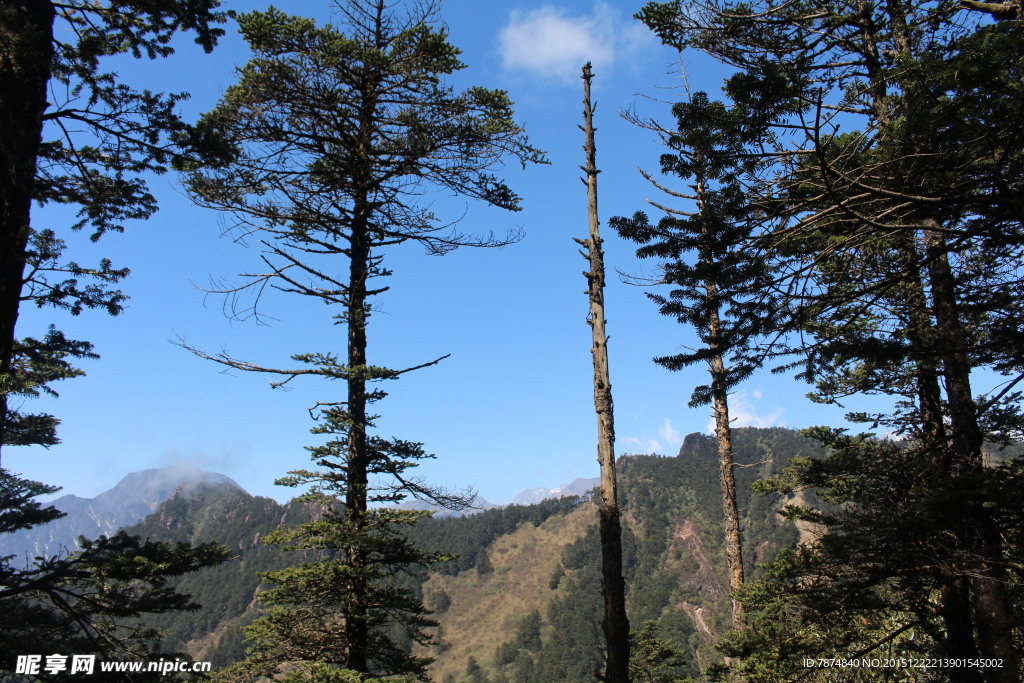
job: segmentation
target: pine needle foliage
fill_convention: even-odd
[[[56,416],[23,411],[21,402],[42,395],[57,396],[52,383],[84,374],[74,363],[97,357],[91,342],[69,339],[51,323],[44,336],[23,336],[17,320],[24,303],[75,315],[93,309],[119,315],[127,298],[115,285],[130,273],[103,258],[94,267],[66,259],[68,235],[85,230],[94,242],[109,232],[121,232],[128,221],[149,218],[158,208],[142,174],[165,172],[172,160],[186,153],[177,138],[189,127],[175,111],[186,95],[137,90],[103,67],[107,57],[124,56],[153,59],[172,55],[171,39],[183,31],[209,52],[224,32],[216,26],[224,20],[216,0],[74,0],[60,1],[6,2],[0,8],[0,177],[0,452],[14,446],[51,446],[59,443]],[[15,665],[13,654],[38,652],[99,653],[118,658],[147,656],[159,653],[158,633],[142,625],[142,615],[197,608],[168,585],[171,579],[227,560],[227,554],[218,544],[163,544],[119,534],[95,540],[79,539],[80,551],[36,558],[0,557],[0,648],[6,654],[0,664],[0,678]],[[0,533],[11,533],[53,521],[64,514],[34,499],[58,490],[0,468]],[[33,212],[33,206],[58,205],[78,210],[69,225],[49,226]]]
[[[473,495],[430,487],[409,473],[427,454],[418,442],[376,435],[371,407],[386,396],[381,384],[443,361],[443,357],[400,370],[370,362],[367,332],[377,298],[389,288],[375,283],[391,274],[384,261],[391,249],[409,241],[430,253],[440,255],[460,246],[501,246],[517,238],[475,237],[440,219],[421,197],[433,189],[508,210],[518,210],[518,196],[494,174],[510,158],[524,164],[544,162],[542,153],[529,145],[505,92],[475,86],[458,93],[444,79],[464,67],[430,3],[351,0],[335,4],[336,27],[271,9],[239,15],[239,29],[254,53],[216,109],[204,116],[193,142],[205,149],[210,167],[184,166],[188,190],[197,203],[230,214],[236,239],[259,245],[263,267],[237,284],[221,288],[237,317],[261,317],[261,295],[272,290],[303,296],[332,307],[334,321],[346,332],[335,350],[294,354],[292,369],[255,364],[223,354],[211,355],[184,344],[194,353],[232,368],[275,375],[272,386],[281,387],[303,375],[344,382],[344,394],[319,403],[310,411],[317,423],[312,431],[328,440],[309,449],[317,469],[294,471],[280,483],[311,487],[303,499],[322,507],[322,515],[313,523],[279,531],[269,538],[288,547],[323,551],[322,560],[266,577],[277,585],[265,595],[272,611],[247,631],[253,642],[249,671],[320,664],[369,676],[424,675],[425,661],[407,654],[390,638],[396,628],[414,641],[425,642],[424,628],[433,624],[413,595],[389,582],[405,567],[434,563],[440,556],[418,552],[398,532],[423,514],[380,509],[411,496],[454,510],[467,506]]]
[[[793,353],[792,367],[815,386],[814,400],[842,406],[851,397],[870,395],[886,398],[881,410],[848,413],[848,419],[884,429],[903,443],[814,432],[832,451],[822,465],[797,464],[790,488],[827,490],[843,514],[804,511],[805,519],[825,525],[822,538],[780,561],[779,580],[751,599],[760,646],[731,650],[763,657],[761,669],[740,672],[760,680],[827,679],[831,672],[802,671],[795,653],[818,651],[821,657],[883,651],[906,642],[935,656],[970,662],[1003,661],[1003,666],[949,668],[936,675],[957,681],[1019,681],[1019,527],[1019,483],[1012,466],[989,467],[984,460],[984,440],[1011,442],[1020,431],[1020,312],[1022,233],[1021,72],[1020,5],[916,1],[838,3],[829,1],[740,3],[696,0],[648,4],[639,15],[665,42],[678,48],[696,48],[739,70],[725,85],[734,103],[778,106],[765,138],[781,142],[767,149],[747,148],[764,182],[753,184],[752,204],[768,219],[753,245],[774,264],[769,289],[780,303],[772,353]],[[1001,374],[987,394],[978,395],[973,385]]]

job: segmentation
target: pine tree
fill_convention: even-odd
[[[758,335],[767,331],[774,305],[766,287],[770,280],[765,261],[751,249],[761,214],[751,204],[744,186],[744,174],[755,170],[747,161],[746,146],[759,143],[765,127],[752,120],[759,113],[740,108],[730,110],[699,92],[671,109],[677,125],[671,130],[631,117],[634,123],[657,131],[672,152],[661,155],[661,172],[691,182],[692,193],[672,190],[648,175],[647,179],[673,198],[693,201],[696,210],[688,211],[652,203],[667,214],[654,225],[643,211],[630,218],[614,217],[610,224],[620,235],[641,245],[636,254],[642,258],[662,258],[660,283],[674,287],[668,297],[649,293],[661,312],[693,327],[703,345],[694,351],[656,358],[655,362],[675,372],[698,363],[707,363],[711,382],[694,389],[690,406],[713,404],[726,537],[726,553],[732,590],[739,591],[744,581],[740,521],[737,503],[728,393],[760,364],[754,349]],[[733,599],[733,628],[741,629],[745,625],[742,604]]]
[[[79,552],[36,559],[20,568],[15,557],[5,557],[0,564],[0,611],[5,615],[0,631],[0,646],[6,654],[0,664],[0,673],[14,671],[14,655],[49,654],[96,654],[113,658],[147,658],[160,653],[159,633],[144,625],[143,615],[199,608],[186,596],[167,585],[170,579],[226,561],[231,554],[217,542],[194,546],[153,542],[122,533],[93,540],[79,538]],[[64,514],[52,507],[44,507],[33,499],[55,492],[57,488],[13,476],[9,471],[0,469],[0,533],[10,533],[49,522]]]
[[[33,395],[52,381],[81,374],[70,366],[74,359],[92,357],[91,343],[67,339],[55,329],[42,339],[18,339],[15,330],[22,302],[65,310],[74,315],[97,308],[116,316],[127,298],[111,286],[129,273],[104,259],[94,268],[63,260],[64,232],[36,225],[30,220],[31,205],[59,204],[81,207],[71,231],[89,230],[94,242],[106,233],[123,231],[125,221],[147,218],[158,208],[139,173],[164,171],[168,162],[183,151],[169,139],[188,128],[175,111],[184,94],[169,95],[135,90],[100,68],[105,57],[124,54],[153,59],[174,53],[168,42],[179,31],[195,32],[197,42],[209,52],[223,31],[214,25],[223,19],[215,0],[180,0],[156,4],[143,0],[120,0],[108,3],[25,0],[0,7],[0,32],[7,37],[0,48],[0,163],[6,170],[0,182],[0,446],[57,443],[55,417],[22,415],[10,406],[9,396]]]
[[[314,523],[279,532],[273,538],[297,548],[322,548],[325,560],[267,577],[278,584],[269,597],[275,608],[249,632],[254,639],[253,664],[268,666],[285,661],[320,661],[359,673],[422,673],[424,663],[388,645],[384,630],[389,623],[404,627],[412,638],[422,640],[423,609],[407,592],[390,587],[386,579],[401,568],[434,560],[403,542],[395,527],[414,522],[420,513],[403,513],[372,506],[397,503],[410,495],[456,509],[467,505],[472,496],[448,493],[425,485],[407,471],[428,456],[419,443],[374,435],[371,406],[387,394],[373,385],[443,360],[397,370],[370,363],[366,336],[375,298],[388,289],[371,283],[390,274],[384,263],[386,250],[408,241],[436,254],[464,245],[497,246],[509,240],[464,236],[417,200],[431,186],[509,210],[518,209],[518,197],[491,172],[508,156],[525,163],[543,161],[541,153],[528,145],[505,92],[476,87],[458,93],[443,78],[464,66],[436,21],[436,6],[429,3],[406,8],[378,0],[344,2],[335,6],[342,27],[325,26],[272,9],[239,16],[239,25],[254,54],[218,107],[204,117],[200,139],[216,147],[225,163],[213,170],[190,174],[188,189],[198,204],[231,213],[239,233],[259,242],[266,273],[244,281],[230,293],[258,292],[251,314],[258,315],[258,293],[268,286],[332,305],[347,334],[342,350],[297,354],[295,369],[276,369],[221,355],[198,354],[234,368],[278,374],[277,387],[305,374],[345,382],[345,395],[321,403],[311,412],[319,422],[313,432],[330,436],[328,443],[309,448],[318,469],[293,472],[283,483],[312,487],[305,499],[321,507],[324,515]],[[311,609],[320,617],[309,627],[301,617]]]
[[[889,2],[766,4],[703,3],[681,12],[681,3],[651,3],[643,18],[672,45],[697,47],[743,70],[726,85],[735,101],[785,103],[774,129],[794,150],[758,156],[775,178],[760,189],[756,204],[779,223],[758,241],[786,271],[776,281],[789,303],[783,332],[801,333],[810,344],[794,346],[806,378],[816,383],[818,400],[835,403],[862,392],[893,396],[893,408],[875,415],[850,415],[910,438],[910,447],[878,460],[894,467],[886,474],[870,468],[843,440],[818,432],[832,448],[839,474],[812,477],[805,467],[795,486],[835,485],[839,499],[861,509],[857,521],[829,518],[836,539],[854,528],[878,547],[898,548],[899,530],[886,525],[892,511],[878,509],[846,490],[858,476],[879,485],[888,477],[916,473],[896,507],[920,523],[936,524],[933,536],[952,539],[954,561],[904,561],[902,552],[871,574],[871,585],[856,584],[868,560],[840,554],[825,538],[806,559],[807,577],[792,587],[814,585],[812,564],[835,560],[847,570],[845,588],[873,595],[880,615],[911,593],[894,592],[892,582],[910,582],[919,601],[935,599],[933,650],[954,658],[1002,658],[1009,667],[944,671],[953,680],[1010,681],[1018,677],[1012,634],[1020,613],[1006,587],[1020,581],[1013,569],[1015,516],[997,509],[1015,478],[1009,471],[984,467],[982,449],[986,429],[992,438],[1007,439],[1019,432],[1019,368],[1019,308],[1006,297],[1020,291],[1021,224],[1019,191],[1022,182],[1019,128],[1023,118],[1018,96],[1022,61],[1019,24],[1013,21],[991,22],[964,6],[941,13],[933,3]],[[970,373],[979,367],[1010,374],[1007,384],[980,400],[973,396]],[[876,647],[892,643],[907,621],[877,620]],[[898,567],[918,568],[911,582]],[[890,447],[865,440],[880,454]]]
[[[52,325],[44,336],[19,338],[18,315],[24,302],[78,314],[89,308],[120,314],[126,297],[111,286],[129,273],[104,259],[94,268],[63,260],[65,228],[41,227],[32,215],[31,206],[54,203],[81,207],[70,231],[90,230],[93,242],[109,231],[122,231],[124,221],[149,217],[157,207],[140,173],[161,171],[182,149],[169,139],[188,128],[173,110],[184,96],[137,91],[100,68],[104,57],[126,54],[154,59],[172,54],[168,41],[181,30],[195,33],[197,42],[209,51],[223,31],[214,27],[222,18],[214,0],[199,0],[153,3],[142,0],[105,2],[26,0],[0,6],[0,163],[5,170],[0,179],[0,448],[59,443],[55,416],[21,413],[10,400],[55,393],[51,383],[83,374],[73,364],[76,359],[97,357],[90,342],[69,339]],[[167,586],[168,579],[226,560],[227,553],[217,545],[168,546],[121,534],[92,541],[81,539],[81,552],[19,563],[13,557],[0,558],[0,638],[5,653],[31,653],[44,644],[49,651],[144,656],[155,651],[157,634],[139,625],[140,614],[196,607]],[[0,533],[10,533],[52,521],[63,514],[33,500],[56,489],[0,469]],[[0,668],[7,670],[15,661],[5,656]]]
[[[672,683],[692,680],[683,676],[682,670],[686,660],[681,647],[673,641],[659,638],[657,624],[653,621],[645,621],[639,631],[631,634],[631,655],[629,680],[633,683]]]

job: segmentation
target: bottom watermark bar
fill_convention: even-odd
[[[804,668],[944,668],[1002,668],[1004,663],[1002,659],[907,658],[804,658],[803,662]]]
[[[210,673],[213,664],[204,661],[196,662],[181,659],[167,660],[162,658],[156,661],[101,661],[97,663],[96,655],[31,654],[17,656],[15,673],[29,675],[92,674],[98,670],[104,673],[141,673],[146,672],[164,675],[171,673]]]

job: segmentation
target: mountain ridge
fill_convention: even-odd
[[[119,529],[137,523],[154,512],[180,489],[186,495],[201,485],[223,486],[244,491],[240,485],[228,476],[189,466],[176,465],[162,468],[152,468],[126,474],[115,486],[89,499],[70,493],[50,501],[49,505],[64,512],[64,516],[49,523],[0,537],[0,556],[23,556],[27,558],[74,552],[78,547],[77,540],[81,535],[91,539],[114,534]]]

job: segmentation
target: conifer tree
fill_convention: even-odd
[[[293,472],[282,483],[312,487],[304,499],[322,508],[323,516],[311,524],[280,531],[272,538],[296,548],[323,550],[324,560],[267,577],[278,585],[269,595],[274,609],[248,633],[255,640],[250,666],[268,668],[285,661],[321,662],[363,674],[422,673],[425,662],[388,645],[385,629],[397,624],[419,641],[428,622],[418,601],[387,583],[390,574],[437,558],[412,549],[395,528],[415,521],[421,514],[374,507],[413,496],[455,509],[467,505],[471,496],[431,489],[407,471],[427,456],[420,443],[374,435],[371,406],[387,394],[375,385],[438,362],[441,358],[400,370],[372,363],[366,337],[376,298],[388,289],[373,282],[391,273],[385,266],[385,250],[411,241],[438,255],[460,246],[497,246],[509,240],[466,236],[417,200],[431,187],[509,210],[518,209],[518,198],[492,171],[510,157],[525,163],[544,161],[540,152],[529,146],[505,92],[475,87],[456,93],[443,79],[463,66],[444,29],[436,25],[436,5],[353,0],[335,5],[340,26],[322,25],[272,9],[240,15],[239,26],[254,54],[218,107],[203,118],[203,140],[218,144],[225,163],[213,170],[191,173],[186,184],[197,203],[232,214],[239,235],[259,242],[265,274],[249,277],[229,293],[257,292],[251,314],[258,314],[258,294],[267,286],[329,304],[347,335],[337,349],[293,355],[297,367],[281,369],[192,350],[235,369],[278,374],[274,387],[306,375],[344,381],[346,390],[310,411],[318,421],[313,433],[329,435],[329,442],[309,449],[318,469]]]
[[[0,5],[0,195],[0,451],[13,446],[49,446],[59,442],[55,416],[21,413],[11,400],[55,393],[50,383],[82,374],[74,360],[97,357],[90,342],[68,339],[52,325],[44,336],[19,338],[18,313],[25,302],[78,314],[89,308],[120,314],[126,297],[112,286],[129,273],[104,259],[93,268],[64,260],[65,241],[72,231],[89,230],[94,242],[107,232],[124,230],[124,221],[149,217],[157,208],[140,173],[161,171],[182,149],[170,139],[188,127],[174,111],[183,97],[136,90],[101,68],[105,57],[127,54],[151,59],[171,55],[170,39],[180,31],[194,32],[197,42],[209,51],[223,32],[215,26],[222,18],[215,0],[185,0],[155,3],[139,0],[104,2],[26,0]],[[5,654],[0,671],[11,670],[15,653],[31,654],[44,644],[48,651],[143,656],[153,652],[157,634],[138,625],[141,614],[190,608],[188,597],[167,588],[167,579],[223,561],[228,556],[220,546],[174,547],[123,535],[82,542],[81,552],[26,561],[11,557],[0,558],[0,643]],[[10,533],[49,522],[64,514],[34,500],[57,489],[0,468],[0,533]],[[78,218],[71,226],[45,226],[31,213],[32,204],[78,206]]]
[[[1022,63],[1019,22],[991,22],[976,11],[1001,10],[965,4],[955,8],[923,2],[862,2],[848,6],[830,2],[731,4],[650,3],[641,14],[663,39],[678,47],[695,46],[742,70],[727,86],[734,99],[758,103],[789,101],[788,113],[776,121],[775,134],[789,137],[790,151],[759,157],[775,178],[761,189],[756,205],[780,222],[758,241],[786,271],[776,281],[788,300],[786,330],[811,343],[794,345],[806,378],[816,383],[818,400],[835,403],[855,394],[878,393],[895,399],[889,411],[850,416],[908,437],[909,446],[893,455],[889,446],[868,441],[855,448],[834,434],[818,432],[833,449],[830,476],[802,466],[794,486],[826,486],[855,511],[856,520],[829,518],[834,545],[824,539],[804,559],[805,579],[792,579],[791,588],[841,586],[861,597],[832,606],[874,603],[880,616],[911,594],[934,611],[914,609],[897,618],[877,620],[875,636],[847,642],[852,651],[885,647],[909,629],[932,625],[934,651],[955,659],[1002,658],[1006,667],[949,669],[949,680],[1010,681],[1019,676],[1012,634],[1021,614],[1007,587],[1018,582],[1015,516],[999,508],[1016,481],[1010,470],[985,467],[982,456],[983,438],[1008,439],[1019,433],[1019,339],[1020,310],[1005,295],[1020,291],[1021,224],[1019,209],[1022,110],[1018,96]],[[900,544],[901,529],[885,522],[896,508],[920,526],[934,525],[926,537],[951,539],[952,546]],[[897,555],[871,569],[866,556],[840,554],[841,539],[852,532]],[[873,507],[856,491],[904,476],[913,473],[890,510]],[[1008,373],[1008,381],[985,398],[972,395],[972,372],[979,367]],[[840,583],[835,572],[815,583],[812,563],[834,561],[846,570]],[[870,458],[853,456],[874,450],[893,470],[869,468]]]
[[[126,221],[147,218],[158,208],[140,173],[161,172],[182,149],[169,139],[188,128],[174,110],[185,95],[137,91],[101,69],[105,57],[125,54],[152,59],[171,55],[170,39],[180,31],[195,32],[196,42],[209,52],[223,31],[215,26],[222,19],[217,0],[180,0],[155,4],[144,0],[104,2],[25,0],[0,7],[0,33],[6,37],[0,48],[0,165],[6,170],[0,182],[0,445],[56,444],[56,419],[48,415],[22,415],[11,407],[9,397],[49,391],[49,382],[81,374],[71,366],[75,359],[92,357],[91,343],[67,339],[53,328],[43,339],[18,339],[15,328],[22,303],[65,310],[76,316],[85,309],[100,309],[117,316],[127,297],[110,287],[129,273],[104,259],[94,268],[67,261],[62,257],[70,231],[88,230],[94,242],[108,232],[122,232]],[[30,219],[31,204],[79,206],[77,220],[66,229],[34,224]]]
[[[641,245],[636,254],[642,258],[662,258],[660,283],[674,287],[668,297],[654,293],[647,295],[658,305],[661,312],[693,327],[703,346],[690,352],[655,358],[655,362],[674,372],[698,363],[707,363],[711,382],[694,389],[690,406],[713,404],[726,537],[726,553],[732,591],[739,591],[745,581],[739,511],[737,503],[728,393],[760,364],[754,346],[758,335],[767,331],[773,308],[771,298],[763,295],[770,277],[764,260],[751,248],[760,215],[749,202],[743,183],[754,168],[746,162],[745,147],[759,143],[764,129],[743,109],[728,110],[721,102],[710,102],[706,94],[700,91],[685,101],[672,106],[676,127],[668,131],[656,123],[631,117],[634,123],[657,131],[672,152],[661,156],[661,172],[692,182],[690,193],[674,190],[644,174],[652,184],[675,199],[690,200],[696,207],[691,211],[651,203],[667,214],[654,225],[644,212],[611,219],[611,225],[620,235]],[[733,628],[741,629],[745,625],[742,604],[734,598],[732,613]]]

